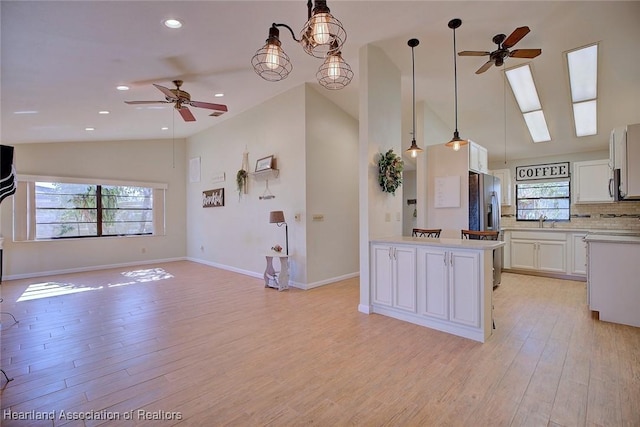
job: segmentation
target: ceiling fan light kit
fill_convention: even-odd
[[[281,46],[278,27],[283,27],[289,30],[293,39],[300,44],[305,52],[311,56],[325,60],[316,73],[319,84],[330,90],[342,89],[350,83],[354,75],[348,63],[342,58],[341,49],[346,40],[347,34],[339,20],[332,16],[325,0],[317,0],[314,7],[312,0],[307,1],[308,19],[302,30],[298,40],[291,27],[286,24],[273,23],[269,31],[269,35],[264,46],[256,52],[252,59],[252,63],[254,70],[259,76],[268,81],[279,81],[284,79],[289,75],[293,68],[288,56],[284,52]]]
[[[459,151],[460,147],[468,144],[468,140],[462,139],[460,138],[458,128],[458,105],[457,82],[457,71],[456,48],[456,43],[455,30],[461,26],[462,22],[460,19],[456,18],[449,21],[448,26],[450,28],[453,30],[453,45],[454,67],[454,89],[455,111],[455,128],[453,138],[449,142],[445,143],[445,146],[450,147],[455,151]]]

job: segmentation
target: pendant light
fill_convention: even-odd
[[[449,21],[448,26],[450,28],[453,30],[453,43],[454,65],[454,83],[455,105],[455,129],[453,137],[450,141],[445,144],[447,147],[451,147],[454,151],[458,151],[462,145],[468,145],[468,140],[462,139],[460,138],[458,130],[458,105],[457,82],[457,76],[456,43],[455,30],[461,26],[462,21],[456,18]]]
[[[412,55],[412,93],[413,123],[412,140],[410,148],[405,151],[412,157],[416,158],[419,152],[424,150],[418,147],[415,139],[416,131],[416,124],[415,91],[415,65],[414,48],[419,44],[419,40],[414,38],[409,40],[407,44],[411,47]]]

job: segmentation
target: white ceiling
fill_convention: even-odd
[[[506,68],[530,61],[553,141],[533,145],[509,88],[505,96],[502,70],[494,67],[482,75],[474,74],[487,57],[457,57],[459,102],[458,127],[463,138],[470,138],[487,147],[492,161],[607,149],[609,129],[618,125],[640,122],[640,2],[514,1],[487,2],[387,1],[327,1],[332,12],[344,25],[349,35],[342,54],[356,74],[352,84],[342,91],[326,91],[315,82],[315,73],[321,61],[306,55],[283,28],[280,39],[295,68],[288,78],[278,83],[265,82],[253,72],[250,62],[256,50],[264,44],[271,22],[286,23],[299,32],[307,18],[306,1],[5,1],[1,1],[1,142],[8,145],[36,142],[121,140],[186,137],[215,125],[303,82],[310,82],[354,117],[358,118],[358,51],[369,42],[381,47],[402,72],[404,96],[403,121],[403,143],[409,146],[411,122],[411,48],[406,45],[409,38],[419,38],[420,44],[416,49],[416,101],[423,101],[454,131],[453,35],[447,24],[451,18],[462,18],[462,25],[456,32],[457,50],[495,50],[491,40],[496,33],[508,34],[519,26],[528,25],[532,31],[517,44],[517,48],[542,48],[542,55],[532,60],[508,58]],[[598,135],[579,139],[574,136],[565,61],[562,52],[596,42],[600,43]],[[184,88],[194,100],[228,104],[229,112],[218,118],[210,117],[207,110],[191,108],[198,121],[185,124],[169,105],[154,109],[125,105],[124,100],[161,100],[163,96],[151,83],[172,87],[171,80],[184,79]],[[185,26],[176,32],[161,26],[167,16],[183,20]],[[114,89],[121,83],[132,87],[127,93]],[[218,91],[226,93],[224,98],[212,97]],[[110,110],[110,115],[98,115],[98,110]],[[14,114],[18,111],[38,111],[34,114]],[[90,125],[95,131],[84,131]]]

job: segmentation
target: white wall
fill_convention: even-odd
[[[116,266],[138,264],[160,260],[183,259],[185,252],[185,195],[184,140],[146,140],[145,141],[81,142],[19,144],[15,145],[14,161],[18,174],[33,175],[129,180],[139,182],[160,182],[169,184],[166,193],[166,236],[133,236],[125,238],[89,238],[48,241],[12,242],[13,197],[6,198],[0,207],[2,212],[0,230],[4,240],[4,261],[3,278],[9,279]]]
[[[401,80],[399,70],[379,48],[368,44],[359,50],[360,87],[359,122],[359,171],[360,247],[360,301],[358,309],[366,313],[371,311],[369,289],[369,239],[375,236],[397,236],[402,234],[402,193],[401,188],[395,196],[383,192],[377,182],[377,162],[380,154],[392,148],[396,154],[401,154]]]
[[[353,119],[311,88],[301,85],[188,139],[187,159],[201,157],[202,178],[200,182],[187,184],[187,257],[196,261],[261,278],[265,268],[265,255],[275,243],[285,247],[285,229],[269,223],[269,211],[283,210],[288,224],[291,286],[307,288],[334,281],[345,275],[354,275],[358,270],[357,247],[357,182],[354,167],[357,143],[357,125]],[[264,200],[259,198],[266,193],[266,182],[250,178],[248,194],[238,195],[235,178],[240,168],[244,149],[249,152],[250,171],[254,170],[257,159],[271,155],[276,157],[280,176],[268,182],[269,192],[276,198]],[[202,191],[225,187],[225,207],[202,208]],[[324,214],[324,222],[313,223],[310,216],[315,213]],[[214,183],[211,177],[225,173],[226,181]],[[334,139],[325,139],[326,134],[334,135]]]
[[[289,240],[289,252],[292,260],[290,278],[293,282],[304,283],[306,279],[304,229],[302,224],[294,221],[294,213],[305,211],[305,167],[304,162],[305,140],[304,86],[300,86],[275,97],[260,105],[228,119],[215,126],[188,139],[187,150],[187,159],[201,157],[201,182],[187,183],[187,256],[191,259],[239,272],[261,277],[265,267],[265,255],[275,243],[285,247],[285,229],[269,222],[269,211],[283,210],[288,224]],[[276,157],[279,178],[268,181],[269,193],[276,196],[272,199],[259,199],[267,193],[267,183],[250,177],[248,181],[248,194],[238,195],[235,175],[242,165],[242,155],[246,148],[249,153],[249,170],[253,173],[257,159],[272,155]],[[201,199],[203,191],[225,187],[225,207],[203,208]],[[213,176],[225,173],[226,181],[214,183]]]
[[[307,267],[307,284],[311,285],[346,276],[354,276],[358,274],[359,265],[358,244],[358,122],[311,87],[307,85],[305,106],[306,118],[306,210],[302,216],[303,224],[306,228]],[[313,220],[314,215],[322,215],[323,221]]]
[[[461,229],[468,228],[468,145],[461,147],[459,151],[455,151],[443,144],[428,146],[428,173],[427,184],[428,190],[427,207],[427,228],[438,228],[442,229],[441,237],[452,238],[459,238]],[[448,177],[455,176],[459,177],[460,185],[458,194],[450,193],[448,197],[459,198],[459,207],[446,207],[436,208],[435,203],[435,182],[437,177]]]

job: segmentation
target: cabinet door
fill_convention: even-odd
[[[486,148],[481,146],[478,146],[478,168],[481,173],[488,173],[488,152]]]
[[[610,180],[612,176],[608,159],[594,161],[574,162],[573,167],[574,175],[572,180],[573,186],[573,195],[574,203],[608,203],[613,201],[613,197],[610,193]]]
[[[394,301],[393,305],[398,308],[416,313],[416,249],[412,247],[396,247],[392,249],[393,251],[393,259],[394,279],[393,283],[394,295]]]
[[[511,268],[518,269],[518,268],[525,269],[536,269],[536,250],[537,246],[535,241],[514,239],[512,238],[510,243],[511,251]]]
[[[392,252],[393,248],[387,245],[373,245],[371,250],[372,252],[372,270],[371,279],[373,283],[372,290],[373,295],[371,296],[374,303],[388,306],[392,306],[392,283],[393,279],[392,262]]]
[[[441,319],[448,320],[449,315],[448,304],[449,287],[448,286],[448,254],[446,251],[433,248],[421,248],[418,253],[418,261],[424,272],[421,276],[419,285],[423,293],[421,293],[422,300],[420,305],[422,314]]]
[[[450,294],[449,298],[450,304],[450,321],[469,326],[476,327],[480,326],[480,290],[479,253],[473,252],[451,251],[449,260],[450,268]]]
[[[566,265],[565,261],[566,257],[566,241],[541,241],[537,243],[537,258],[539,270],[553,272],[566,273]]]
[[[491,171],[492,175],[497,177],[500,179],[501,191],[501,205],[506,206],[511,206],[511,194],[512,190],[511,181],[511,174],[509,169],[500,169]]]
[[[587,255],[587,244],[583,240],[586,234],[572,234],[571,237],[572,259],[571,268],[571,274],[578,275],[586,275]]]

